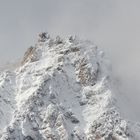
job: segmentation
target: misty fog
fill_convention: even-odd
[[[87,39],[91,40],[100,47],[104,50],[109,57],[112,63],[114,77],[116,77],[120,84],[120,89],[122,94],[126,94],[128,96],[128,100],[131,104],[133,109],[135,109],[136,116],[135,120],[140,120],[139,102],[140,98],[140,85],[139,87],[140,79],[140,57],[139,53],[140,49],[140,7],[140,1],[136,0],[115,0],[117,1],[109,0],[33,0],[23,1],[15,0],[11,1],[5,0],[0,0],[0,16],[1,20],[0,25],[0,64],[2,65],[8,62],[13,62],[18,59],[22,57],[25,51],[30,45],[34,45],[36,38],[38,33],[42,31],[47,31],[53,36],[59,35],[62,36],[76,35],[83,39]]]

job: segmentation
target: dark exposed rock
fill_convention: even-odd
[[[45,32],[43,32],[39,34],[39,37],[38,42],[44,42],[51,37],[50,36],[50,35]]]
[[[75,116],[71,116],[71,122],[75,124],[79,123],[79,121]]]
[[[30,136],[28,136],[23,139],[25,140],[35,140]]]

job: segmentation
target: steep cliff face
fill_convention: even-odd
[[[14,72],[8,72],[1,73],[0,78],[0,139],[3,140],[130,140],[136,140],[140,139],[139,131],[140,131],[139,127],[121,118],[119,110],[115,105],[116,100],[112,93],[110,69],[110,65],[105,57],[103,52],[97,48],[94,44],[89,41],[82,41],[73,36],[66,39],[61,39],[58,37],[53,40],[46,33],[42,36],[41,34],[39,40],[36,45],[27,51],[22,62],[22,66]]]

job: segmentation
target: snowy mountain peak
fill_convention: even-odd
[[[35,46],[29,48],[24,56],[21,67],[14,72],[5,72],[0,74],[0,119],[0,139],[3,140],[118,140],[139,139],[140,135],[136,131],[140,130],[138,126],[124,120],[119,113],[119,109],[115,105],[115,98],[112,93],[110,69],[110,65],[103,52],[95,45],[89,41],[83,41],[71,36],[66,39],[62,39],[58,36],[54,40],[46,33],[41,33]],[[129,126],[133,126],[133,129]]]

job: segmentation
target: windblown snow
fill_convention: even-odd
[[[53,39],[46,33],[39,34],[39,39],[35,46],[29,48],[26,52],[21,66],[14,71],[7,71],[0,73],[0,139],[3,140],[140,140],[140,125],[129,122],[122,118],[118,108],[116,106],[116,100],[112,90],[111,81],[112,81],[110,65],[103,52],[95,45],[89,41],[84,41],[80,40],[75,37],[70,37],[62,40],[59,36]]]

